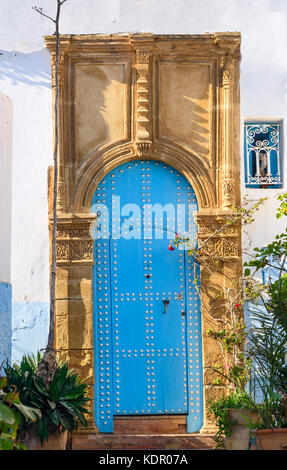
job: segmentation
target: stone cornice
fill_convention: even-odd
[[[112,52],[115,47],[121,50],[131,51],[134,46],[147,47],[148,44],[154,47],[155,53],[173,51],[173,53],[186,51],[190,53],[191,49],[194,53],[198,52],[201,55],[213,56],[224,55],[231,55],[240,56],[241,33],[237,32],[228,32],[226,33],[202,34],[187,34],[177,35],[175,34],[167,35],[144,33],[127,34],[129,33],[117,34],[60,35],[60,46],[62,51],[77,52]],[[55,52],[56,42],[55,35],[44,37],[47,48],[52,52]]]

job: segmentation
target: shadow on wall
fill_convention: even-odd
[[[12,83],[12,85],[25,84],[32,86],[51,88],[51,61],[49,52],[46,48],[39,51],[25,54],[17,51],[6,51],[0,50],[0,80],[4,80],[9,79]]]

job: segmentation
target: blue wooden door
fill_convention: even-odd
[[[168,250],[169,242],[177,232],[189,231],[195,239],[196,229],[192,214],[197,208],[195,194],[185,178],[175,170],[161,162],[149,161],[136,161],[119,166],[106,176],[98,187],[93,200],[92,211],[99,215],[95,232],[94,301],[95,349],[95,410],[96,424],[101,432],[113,431],[113,416],[129,415],[186,414],[189,433],[199,430],[202,424],[202,398],[200,308],[194,277],[198,275],[198,269],[184,250]]]

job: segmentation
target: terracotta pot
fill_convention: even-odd
[[[249,429],[248,424],[250,421],[255,422],[258,417],[257,411],[247,408],[242,408],[240,409],[228,409],[228,417],[231,422],[235,423],[232,427],[232,432],[231,436],[223,438],[224,445],[225,449],[230,450],[247,450],[249,443]]]
[[[260,450],[287,450],[287,428],[282,429],[260,429],[255,431],[256,439],[256,443]]]
[[[66,448],[68,433],[68,431],[64,431],[62,432],[58,431],[54,432],[49,432],[48,441],[44,439],[43,448],[38,436],[38,432],[37,427],[31,427],[27,432],[27,437],[20,441],[26,446],[28,450],[65,450]]]

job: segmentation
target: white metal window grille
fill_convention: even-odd
[[[278,187],[282,184],[281,177],[280,148],[280,132],[281,124],[279,123],[274,124],[270,123],[245,123],[245,182],[247,187],[255,187],[259,188],[272,187]]]

